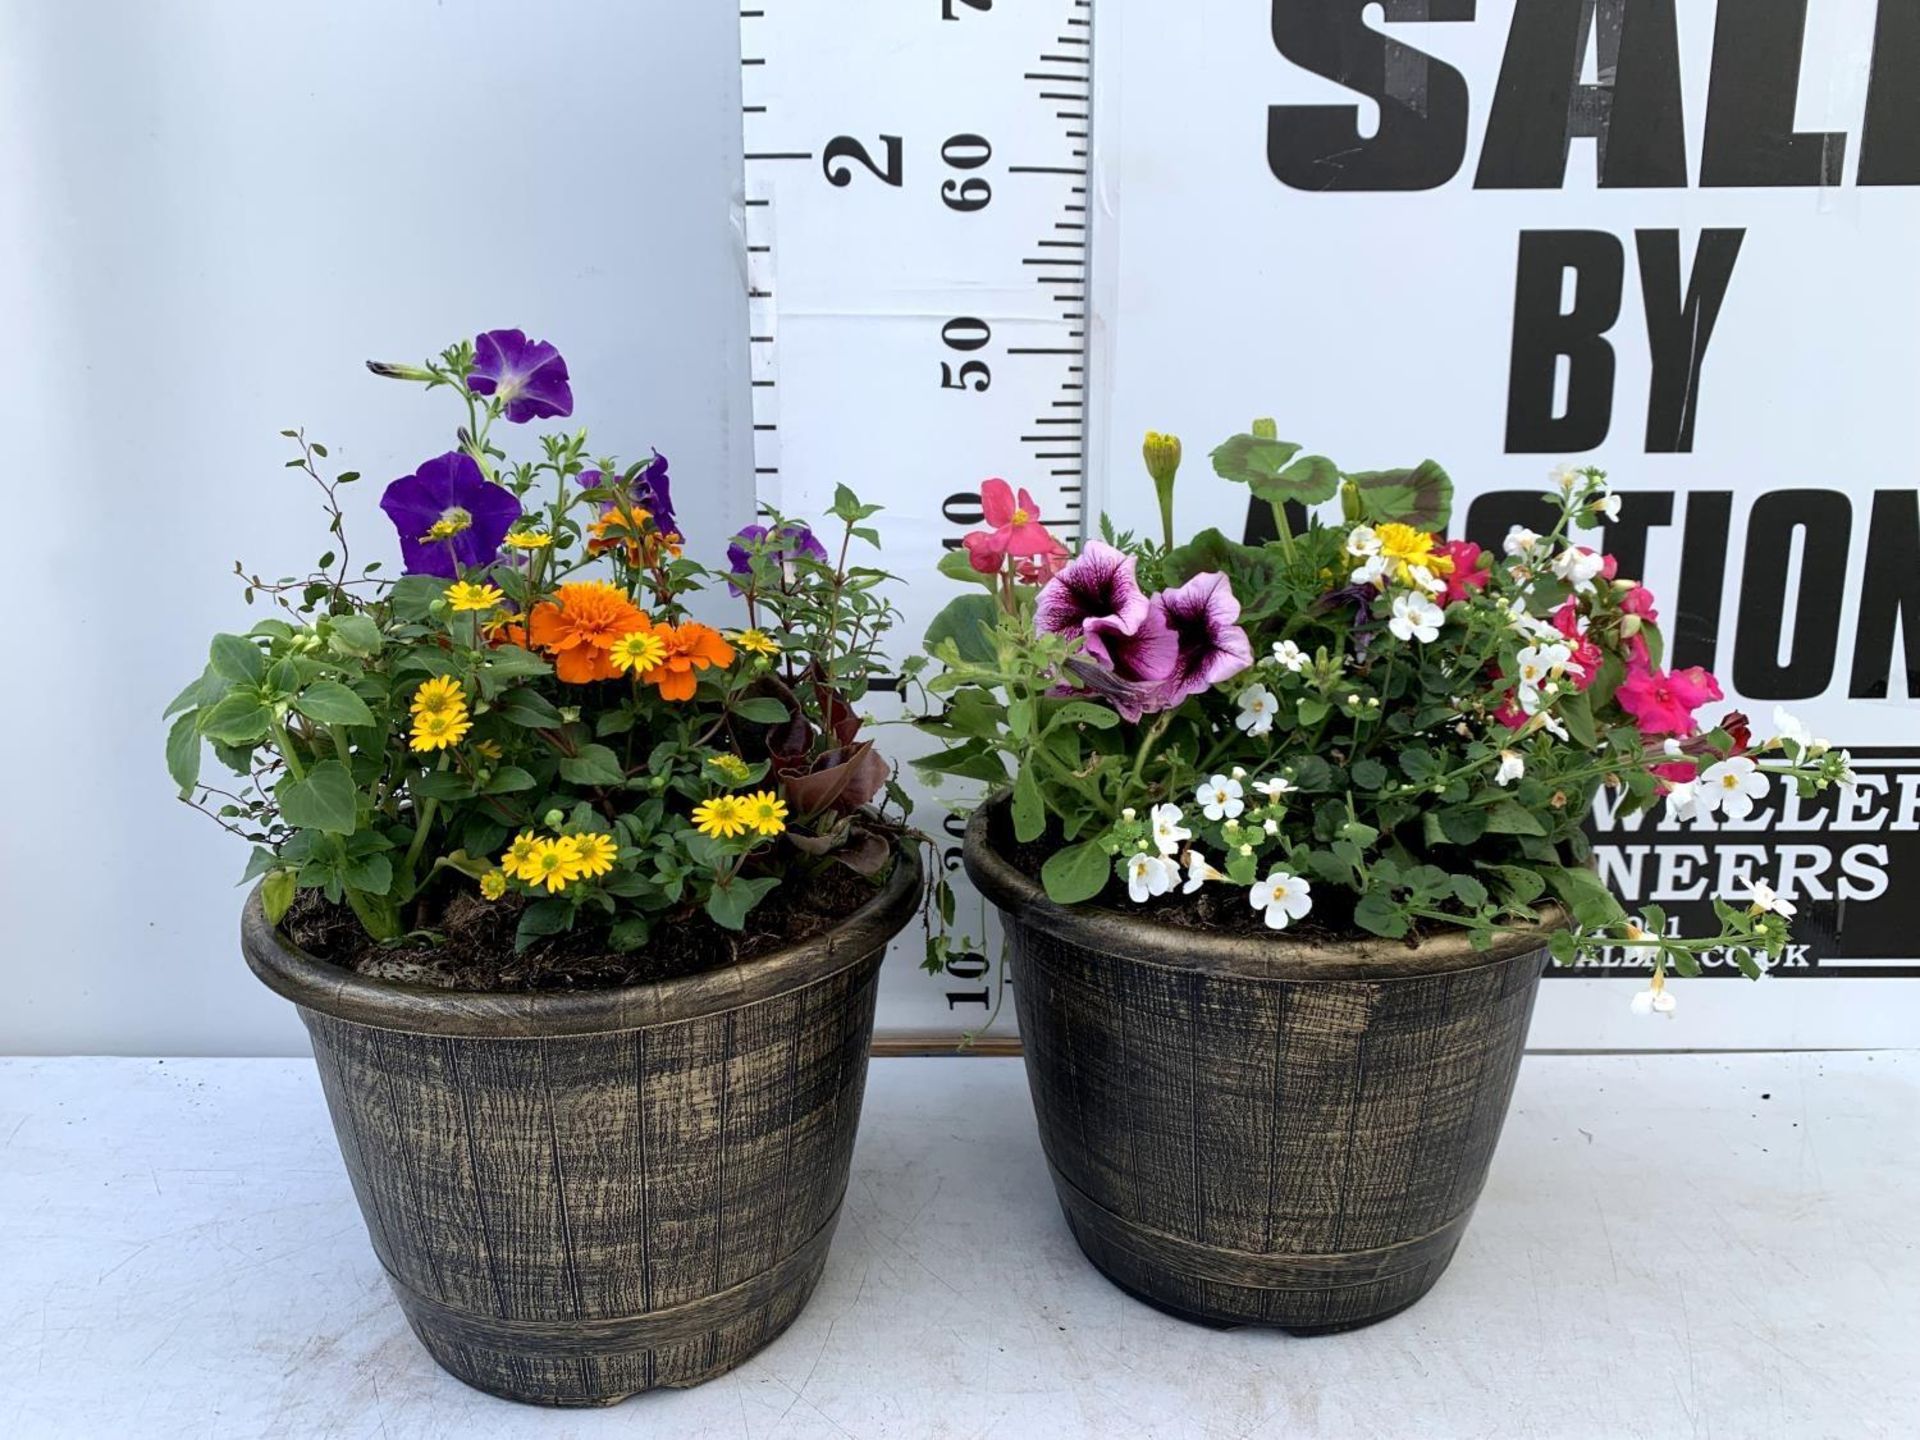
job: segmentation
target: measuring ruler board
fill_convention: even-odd
[[[806,518],[821,515],[841,482],[886,510],[877,519],[902,618],[892,649],[896,659],[914,653],[927,623],[960,590],[935,567],[980,522],[979,481],[996,475],[1031,492],[1048,523],[1070,544],[1080,531],[1089,437],[1087,401],[1093,38],[1092,0],[759,0],[741,10],[745,237],[749,299],[756,494],[761,505]],[[912,930],[896,944],[909,955],[883,970],[880,1027],[888,1032],[977,1030],[993,1011],[996,941],[987,942],[978,901],[962,894],[959,927],[983,943],[934,980],[919,972],[920,936]],[[919,827],[944,838],[943,859],[958,881],[960,819],[906,771]],[[932,747],[908,729],[888,727],[883,744],[897,763]],[[871,708],[884,721],[904,714],[900,701],[880,694]]]

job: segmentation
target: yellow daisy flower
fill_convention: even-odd
[[[517,530],[504,537],[504,544],[515,549],[530,550],[548,547],[554,542],[550,533],[528,530]]]
[[[583,832],[568,838],[574,850],[580,878],[592,878],[610,872],[618,853],[618,846],[611,836],[596,832]]]
[[[617,670],[623,672],[645,672],[657,668],[667,657],[667,644],[661,634],[651,628],[627,632],[615,640],[608,653],[609,663]]]
[[[693,809],[692,818],[698,832],[711,838],[731,838],[745,832],[749,823],[743,814],[740,801],[731,796],[722,795],[709,798]]]
[[[499,860],[499,866],[507,875],[531,881],[534,877],[530,868],[533,856],[542,840],[534,831],[525,831],[516,836]]]
[[[503,749],[497,741],[485,740],[477,743],[473,746],[475,753],[490,761],[497,761],[503,758]]]
[[[530,884],[544,885],[550,893],[561,891],[581,874],[578,852],[571,839],[540,839],[537,843],[528,865],[533,874],[524,876]]]
[[[476,584],[462,581],[452,584],[445,593],[451,609],[457,612],[486,612],[497,608],[505,598],[502,589],[490,584]]]
[[[466,705],[464,691],[459,681],[450,676],[437,676],[425,682],[416,690],[410,706],[415,715],[428,714],[442,714],[457,711],[465,713]]]
[[[481,876],[479,882],[480,893],[487,901],[495,901],[503,897],[507,890],[507,878],[501,870],[496,869],[488,871]]]
[[[751,628],[740,631],[733,639],[737,648],[754,654],[766,656],[777,656],[780,652],[780,646],[774,639],[758,628]]]
[[[784,830],[787,806],[773,791],[762,790],[739,798],[740,812],[746,823],[762,836],[778,835]]]
[[[447,748],[459,743],[473,726],[463,706],[456,710],[415,713],[410,736],[410,748],[417,752],[427,752]]]

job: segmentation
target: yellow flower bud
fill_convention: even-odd
[[[1149,474],[1157,484],[1168,484],[1173,480],[1182,459],[1181,442],[1177,436],[1148,430],[1143,445],[1143,455]]]
[[[1270,418],[1262,418],[1252,421],[1251,432],[1256,438],[1266,440],[1276,440],[1278,434],[1276,422]]]

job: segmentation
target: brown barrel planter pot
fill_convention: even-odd
[[[1207,934],[1096,906],[1060,907],[995,848],[997,803],[975,813],[965,838],[965,868],[1005,921],[1027,1073],[1044,1151],[1070,1228],[1091,1262],[1124,1291],[1182,1318],[1215,1325],[1269,1325],[1302,1334],[1342,1331],[1379,1321],[1411,1305],[1431,1288],[1451,1260],[1481,1189],[1509,1106],[1552,924],[1475,952],[1461,934],[1411,947],[1371,938],[1328,944]]]
[[[778,1336],[800,1312],[820,1275],[846,1186],[866,1075],[878,973],[887,943],[918,906],[921,872],[916,853],[903,849],[884,888],[831,932],[733,967],[652,985],[581,993],[519,994],[456,992],[368,980],[302,953],[266,924],[257,891],[246,904],[241,935],[247,963],[268,986],[297,1004],[308,1029],[338,1141],[375,1250],[414,1331],[437,1362],[467,1384],[509,1399],[555,1405],[607,1405],[648,1389],[697,1385],[739,1364]]]

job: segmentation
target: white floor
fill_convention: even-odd
[[[743,1437],[1437,1437],[1920,1436],[1920,1053],[1529,1058],[1488,1191],[1452,1269],[1429,1297],[1403,1316],[1353,1335],[1312,1339],[1191,1328],[1128,1300],[1086,1265],[1064,1228],[1044,1175],[1018,1061],[946,1058],[876,1062],[845,1217],[811,1308],[769,1351],[701,1391],[645,1396],[607,1412],[545,1412],[486,1398],[439,1372],[412,1341],[368,1247],[308,1061],[10,1060],[0,1073],[0,1437],[67,1437],[606,1436]]]

